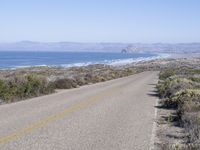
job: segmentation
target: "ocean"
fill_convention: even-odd
[[[163,57],[167,57],[167,55],[166,54],[162,54],[140,53],[115,53],[95,52],[0,52],[0,69],[12,69],[24,67],[43,66],[52,66],[65,67],[80,66],[84,66],[93,64],[97,64],[118,65],[123,65],[135,62],[141,61],[145,61],[159,58]]]

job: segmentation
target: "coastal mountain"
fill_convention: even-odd
[[[120,52],[123,48],[127,47],[128,44],[118,43],[87,43],[69,42],[42,42],[24,41],[20,41],[22,42],[10,43],[0,43],[0,51],[63,51],[84,52],[84,51],[91,52]]]
[[[141,52],[146,52],[163,53],[171,53],[175,54],[196,53],[200,53],[200,43],[179,43],[175,44],[159,43],[148,44],[140,43],[134,43],[129,45],[125,48],[121,50],[122,53],[126,53]]]
[[[88,43],[68,42],[42,42],[24,41],[20,41],[22,42],[8,43],[0,43],[0,51],[60,51],[87,52],[120,52],[124,53],[143,52],[166,53],[200,53],[200,43],[179,43],[175,44],[161,43],[154,43],[150,44],[140,43]]]

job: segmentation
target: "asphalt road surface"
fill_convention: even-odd
[[[0,105],[0,150],[147,150],[151,148],[153,141],[153,126],[155,118],[155,106],[157,98],[153,96],[155,85],[158,80],[158,72],[144,72],[142,73],[119,79],[91,85],[84,86],[76,89],[64,90],[57,93],[11,104]]]

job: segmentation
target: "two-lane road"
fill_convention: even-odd
[[[156,98],[151,95],[157,82],[157,76],[158,72],[144,72],[142,73],[123,78],[96,84],[84,86],[76,89],[64,90],[54,94],[36,98],[16,103],[3,105],[0,106],[0,150],[148,150],[151,145],[153,123],[155,115],[155,108]]]

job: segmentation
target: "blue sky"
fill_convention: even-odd
[[[177,42],[200,42],[200,0],[0,0],[0,42],[12,42],[26,40],[48,42],[66,41],[83,42],[141,42],[145,43],[160,42],[176,43]]]

